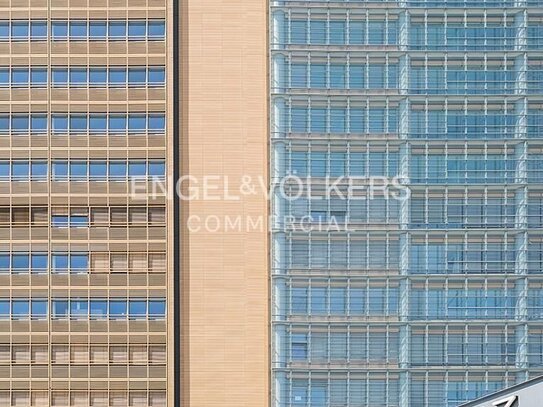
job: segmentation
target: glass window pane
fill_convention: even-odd
[[[70,35],[71,39],[86,39],[87,35],[87,22],[85,21],[71,21],[69,26],[70,30]]]
[[[44,85],[48,84],[47,83],[47,69],[45,68],[32,68],[31,71],[31,82],[33,86]]]
[[[89,169],[90,179],[93,180],[102,180],[107,178],[107,166],[106,162],[98,162],[92,161],[94,162],[90,162]]]
[[[65,21],[54,21],[56,22],[52,22],[52,33],[53,39],[66,39],[68,35],[68,23]]]
[[[129,21],[128,24],[128,35],[130,39],[144,39],[146,34],[146,25],[145,21]]]
[[[149,131],[158,131],[163,132],[165,129],[165,116],[163,115],[159,115],[151,114],[153,115],[149,115]]]
[[[152,317],[164,317],[166,312],[166,305],[164,300],[150,300],[149,303],[149,316]]]
[[[63,272],[67,270],[68,270],[68,255],[63,253],[53,253],[52,256],[51,263],[51,267],[53,272]]]
[[[46,39],[47,37],[47,23],[44,21],[32,21],[31,24],[31,38],[35,40],[38,39]]]
[[[12,131],[23,132],[28,131],[29,129],[29,117],[20,115],[22,116],[17,115],[19,116],[13,116],[11,122],[11,127]]]
[[[130,132],[144,132],[146,128],[146,116],[144,115],[140,115],[130,114],[128,120],[128,127]]]
[[[126,85],[126,81],[127,77],[125,68],[110,68],[109,71],[109,84],[118,86],[120,85],[122,86]]]
[[[54,68],[52,71],[52,79],[53,85],[66,85],[68,82],[68,69],[66,68]]]
[[[165,83],[165,69],[163,68],[150,68],[149,71],[149,78],[148,80],[150,85],[161,85]]]
[[[152,21],[148,23],[148,35],[149,39],[160,39],[165,37],[165,22],[163,21]]]
[[[124,115],[111,115],[113,116],[109,116],[109,131],[112,132],[125,132],[126,130],[126,116]]]
[[[109,23],[109,35],[110,39],[124,39],[126,36],[126,22],[124,21],[113,21]]]
[[[90,115],[89,122],[89,128],[91,132],[96,133],[105,133],[107,130],[107,116],[105,115]]]
[[[128,73],[128,81],[130,85],[141,85],[146,83],[146,69],[144,68],[129,68]]]
[[[90,21],[89,26],[89,36],[91,40],[102,40],[106,38],[107,34],[107,26],[105,21]]]
[[[68,117],[65,115],[53,115],[52,120],[52,126],[53,132],[60,133],[62,133],[67,132],[68,126]]]
[[[28,20],[23,22],[12,22],[11,29],[11,31],[12,39],[17,40],[19,40],[28,39],[29,35],[29,24]]]

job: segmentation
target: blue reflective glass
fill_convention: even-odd
[[[145,38],[146,34],[146,22],[144,21],[129,21],[128,24],[128,35],[130,39],[140,39]]]
[[[86,178],[87,174],[87,163],[85,162],[71,162],[70,165],[70,177],[75,178]]]
[[[71,68],[70,71],[70,84],[73,85],[86,85],[87,83],[87,72],[86,68]]]
[[[25,317],[29,315],[30,308],[29,304],[30,305],[28,300],[14,300],[12,303],[12,316],[15,317]]]
[[[99,85],[104,86],[107,82],[107,70],[104,68],[90,68],[89,77],[89,81],[91,86],[94,85]]]
[[[25,271],[29,270],[30,263],[29,260],[29,254],[27,253],[14,253],[12,256],[12,267],[14,270],[21,271]]]
[[[31,165],[31,175],[33,179],[44,179],[48,176],[47,175],[48,166],[46,162],[33,162]]]
[[[46,271],[48,266],[48,258],[47,254],[39,253],[33,253],[31,256],[31,267],[33,272]]]
[[[142,317],[146,317],[147,305],[146,301],[144,300],[130,300],[129,303],[129,316],[132,318]]]
[[[127,77],[125,68],[110,68],[109,71],[109,84],[112,85],[123,85],[123,87],[126,83],[126,77]]]
[[[145,177],[146,175],[146,163],[144,162],[129,162],[128,169],[128,173],[129,177]]]
[[[39,85],[43,85],[47,84],[47,69],[45,68],[32,68],[31,71],[31,84],[34,86]]]
[[[109,303],[109,316],[112,317],[125,317],[127,314],[127,304],[126,300],[110,300]]]
[[[69,223],[69,217],[64,215],[53,215],[52,218],[52,226],[55,227],[67,227]]]
[[[149,77],[148,82],[151,84],[164,84],[165,82],[165,69],[163,68],[150,68],[149,71]]]
[[[6,319],[4,318],[9,317],[10,317],[10,301],[8,300],[0,300],[0,318]]]
[[[68,301],[66,300],[53,300],[52,303],[52,309],[53,317],[66,317],[68,314]]]
[[[106,162],[94,162],[94,161],[90,163],[89,174],[90,172],[90,178],[93,180],[98,180],[107,178],[107,166]]]
[[[150,115],[149,116],[149,122],[148,127],[150,131],[159,131],[163,132],[165,129],[165,116],[163,115],[158,115],[152,114]]]
[[[9,23],[5,22],[0,22],[0,40],[8,40],[9,38]]]
[[[33,133],[37,133],[46,132],[47,130],[47,116],[45,115],[32,115],[31,118],[31,129]]]
[[[52,163],[52,175],[54,180],[65,179],[68,177],[68,163],[66,162],[57,161]]]
[[[86,39],[87,35],[87,22],[85,21],[71,21],[69,26],[70,32],[70,38],[73,39]]]
[[[161,177],[165,176],[165,163],[162,161],[159,161],[155,162],[150,162],[149,165],[149,169],[148,173],[150,177]]]
[[[70,118],[70,131],[73,132],[86,132],[87,128],[87,116],[85,115],[71,115]]]
[[[1,161],[0,164],[0,178],[9,178],[10,176],[10,170],[11,166],[9,161]]]
[[[11,120],[11,127],[12,131],[28,131],[29,129],[29,118],[28,116],[24,116],[20,115],[22,116],[13,116]]]
[[[63,253],[52,253],[51,265],[53,272],[62,272],[67,270],[68,268],[68,255]]]
[[[31,313],[32,317],[43,317],[47,316],[47,310],[48,304],[47,300],[32,300],[31,303]]]
[[[151,317],[164,317],[166,313],[166,304],[164,300],[149,300],[149,310],[148,312]]]
[[[52,35],[53,39],[66,39],[68,35],[68,22],[66,21],[56,21],[52,22]]]
[[[24,21],[26,22],[13,22],[11,26],[11,34],[13,39],[27,39],[29,36],[29,25],[28,21]]]
[[[76,300],[72,299],[71,301],[70,299],[70,316],[73,317],[86,317],[88,314],[89,309],[88,305],[88,300]]]
[[[10,254],[8,253],[0,253],[0,273],[4,273],[9,271],[10,267]]]
[[[148,23],[148,37],[151,39],[157,39],[164,38],[165,36],[165,22],[163,21],[152,21]]]
[[[97,40],[104,40],[107,36],[107,25],[105,21],[90,21],[89,24],[89,35],[90,39]]]
[[[91,132],[98,133],[103,133],[107,131],[107,116],[105,115],[90,115],[89,120],[89,127]]]
[[[126,177],[126,173],[127,167],[126,162],[110,162],[109,165],[109,176],[111,177],[122,178]]]
[[[116,132],[124,132],[126,129],[126,116],[124,115],[113,115],[109,116],[109,131]]]
[[[68,128],[68,117],[65,115],[53,115],[52,120],[52,128],[53,132],[62,133],[67,132]]]
[[[12,177],[17,178],[28,178],[29,176],[29,168],[30,170],[29,162],[18,161],[14,161],[12,164]]]
[[[47,23],[44,21],[32,21],[31,24],[31,38],[34,39],[43,39],[47,38]]]
[[[22,85],[27,86],[29,83],[29,77],[30,77],[28,68],[17,68],[12,70],[11,79],[12,85]]]
[[[144,115],[140,115],[130,114],[128,120],[128,128],[130,132],[144,132],[146,127],[146,116]]]
[[[68,82],[68,69],[66,68],[54,68],[52,71],[52,81],[53,85],[66,85]]]
[[[144,68],[129,68],[128,71],[128,80],[129,84],[133,85],[138,84],[145,84],[146,82],[146,69]]]
[[[107,301],[102,299],[91,299],[90,304],[90,314],[92,318],[101,318],[106,316],[107,314]]]
[[[9,69],[0,69],[0,86],[8,86],[10,83],[10,78]]]
[[[83,215],[73,215],[71,216],[70,217],[70,227],[87,227],[88,225],[88,217]]]
[[[109,35],[110,39],[124,39],[126,36],[126,22],[124,21],[113,21],[109,23]]]
[[[5,133],[9,132],[10,126],[10,119],[8,115],[0,115],[0,133]]]
[[[88,254],[75,254],[73,252],[70,256],[70,269],[73,271],[79,271],[79,272],[88,270]]]

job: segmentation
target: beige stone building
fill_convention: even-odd
[[[213,173],[240,180],[242,175],[267,176],[267,78],[266,47],[267,6],[265,1],[169,0],[0,0],[0,406],[265,406],[268,398],[268,319],[267,232],[190,232],[185,225],[189,216],[261,215],[268,209],[264,195],[229,204],[199,200],[181,201],[173,194],[174,179],[188,173],[198,176]]]

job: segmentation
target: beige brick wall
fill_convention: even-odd
[[[215,215],[222,220],[226,216],[257,217],[267,214],[268,205],[264,194],[249,195],[236,202],[193,200],[182,205],[182,316],[183,320],[182,359],[183,370],[182,387],[184,405],[192,407],[256,407],[268,405],[269,364],[268,347],[268,250],[266,224],[263,230],[235,232],[222,229],[215,233],[197,232],[189,233],[185,225],[188,218],[196,215],[202,218]],[[235,191],[242,176],[267,177],[268,154],[267,117],[267,2],[263,0],[187,0],[181,6],[182,78],[182,144],[182,173],[200,178],[206,175],[224,175],[230,179],[230,191]]]

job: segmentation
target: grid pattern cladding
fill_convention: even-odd
[[[0,406],[169,406],[167,393],[172,345],[168,340],[170,295],[171,243],[171,209],[163,189],[153,187],[155,181],[164,182],[170,175],[173,149],[166,117],[171,106],[166,77],[170,75],[169,0],[0,0]],[[134,183],[137,195],[130,194]]]
[[[275,0],[270,3],[272,186],[275,190],[272,265],[272,333],[273,405],[277,407],[311,406],[432,407],[452,406],[543,373],[543,259],[542,211],[543,156],[543,4],[541,0],[339,1]],[[345,179],[325,194],[325,186],[340,177],[397,177],[411,190],[410,199],[398,200],[366,195],[363,182],[347,200],[338,195],[348,189]],[[296,174],[307,186],[301,199],[286,199],[281,179]],[[332,217],[338,222],[329,228]]]

